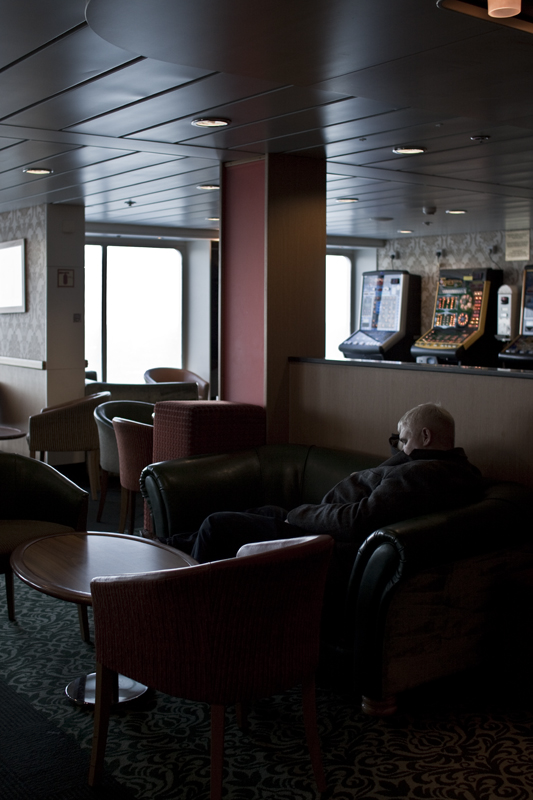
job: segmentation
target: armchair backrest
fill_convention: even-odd
[[[2,488],[0,495],[0,519],[31,519],[54,522],[72,527],[77,530],[86,530],[87,519],[88,494],[78,486],[49,465],[31,458],[16,454],[0,452],[0,480]]]
[[[198,398],[202,400],[209,400],[209,382],[205,380],[195,373],[187,369],[164,367],[148,369],[144,374],[144,379],[147,384],[165,382],[188,381],[193,381],[197,383],[198,387]]]
[[[113,426],[116,437],[119,456],[119,467],[120,483],[123,488],[136,492],[140,492],[139,480],[141,472],[152,460],[153,440],[153,425],[116,417],[113,420]]]
[[[198,385],[194,382],[170,382],[154,384],[141,384],[94,382],[86,382],[85,394],[90,394],[97,391],[110,391],[110,400],[134,400],[151,403],[167,400],[198,400]]]
[[[326,536],[319,536],[293,546],[254,555],[158,573],[110,578],[97,578],[91,582],[95,628],[96,660],[106,666],[169,694],[213,704],[227,704],[263,696],[295,685],[315,671],[318,661],[320,620],[325,580],[334,541]]]
[[[115,416],[153,425],[154,404],[137,401],[119,400],[102,403],[94,409],[94,416],[98,431],[100,448],[100,466],[109,473],[119,474],[119,457],[116,437],[112,421]]]

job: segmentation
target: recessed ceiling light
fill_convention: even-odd
[[[393,148],[393,153],[398,154],[403,154],[407,155],[420,154],[427,152],[427,147],[414,146],[399,146]]]
[[[224,127],[230,124],[231,120],[222,118],[198,118],[193,120],[191,124],[194,126],[202,128],[211,128]]]
[[[197,189],[209,191],[219,190],[219,185],[211,184],[204,184],[202,185],[197,185]]]
[[[401,234],[410,234],[414,232],[413,230],[401,229],[397,231],[397,232]]]
[[[355,197],[338,197],[340,198],[336,198],[336,202],[339,203],[355,203],[359,201],[359,199]]]
[[[445,212],[446,214],[457,215],[466,214],[467,212],[466,210],[462,209],[449,209]]]
[[[205,219],[208,221],[217,222],[221,221],[219,217],[209,217]]]
[[[41,167],[32,167],[23,169],[23,172],[28,174],[35,175],[48,175],[53,173],[52,169]]]

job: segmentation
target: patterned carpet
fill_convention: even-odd
[[[501,674],[482,678],[468,675],[414,692],[404,698],[401,712],[392,719],[369,718],[360,713],[356,701],[324,686],[318,692],[318,715],[328,789],[322,800],[412,798],[418,800],[529,800],[533,795],[533,699],[527,663],[523,670],[509,669],[511,681]],[[31,725],[38,728],[38,719],[68,747],[80,752],[85,765],[92,737],[92,710],[72,705],[64,694],[65,686],[73,677],[94,670],[93,646],[81,642],[76,607],[41,594],[15,580],[17,623],[8,622],[3,583],[0,578],[0,682],[32,706]],[[142,699],[124,706],[112,715],[106,761],[107,785],[117,784],[119,796],[155,800],[205,800],[209,795],[209,708],[149,691]],[[227,711],[224,781],[224,800],[316,800],[320,797],[314,785],[303,734],[299,689],[259,702],[251,709],[249,733],[239,731],[232,708]],[[51,758],[41,793],[32,791],[24,733],[17,733],[0,724],[0,758],[9,749],[22,791],[15,797],[54,800],[60,796],[51,789],[65,765],[58,752]],[[61,800],[85,798],[86,772],[80,768],[69,791],[60,795]],[[112,795],[95,793],[95,799]]]

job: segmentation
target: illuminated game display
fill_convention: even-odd
[[[420,328],[420,276],[397,270],[383,270],[374,272],[363,273],[363,280],[359,329],[338,346],[347,358],[395,359],[400,360],[408,358],[410,345]]]
[[[486,365],[495,359],[497,348],[493,343],[490,334],[494,333],[497,289],[502,279],[501,273],[491,269],[477,270],[441,270],[437,290],[432,328],[415,342],[411,349],[411,354],[419,361],[433,363],[462,363]]]
[[[533,365],[533,266],[529,265],[524,268],[520,330],[519,336],[517,337],[501,351],[498,357],[510,366],[518,368],[526,368],[531,369]]]

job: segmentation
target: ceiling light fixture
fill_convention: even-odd
[[[470,137],[471,141],[478,143],[483,143],[487,141],[491,138],[489,135],[474,135]]]
[[[219,190],[219,185],[211,184],[204,184],[202,185],[197,185],[197,187],[196,188],[201,190],[210,191]]]
[[[488,12],[489,16],[497,18],[506,18],[518,15],[521,11],[521,0],[488,0]]]
[[[205,219],[208,221],[217,222],[221,221],[219,217],[209,217]]]
[[[398,154],[408,155],[421,154],[427,151],[427,147],[415,146],[398,146],[393,148],[393,153]]]
[[[336,202],[339,203],[355,203],[359,201],[359,199],[355,197],[338,197],[340,198],[336,198]]]
[[[136,203],[137,202],[130,199],[126,201],[125,200],[125,204],[131,207],[136,204]]]
[[[52,169],[41,167],[29,167],[31,168],[26,168],[22,170],[25,173],[32,175],[49,175],[53,173]]]
[[[462,209],[449,209],[444,213],[452,215],[460,215],[465,214],[468,212],[466,210]]]
[[[401,234],[411,234],[414,232],[413,230],[401,229],[397,231],[397,232]]]
[[[194,126],[202,128],[210,128],[225,127],[230,124],[231,120],[222,118],[197,118],[190,123]]]

